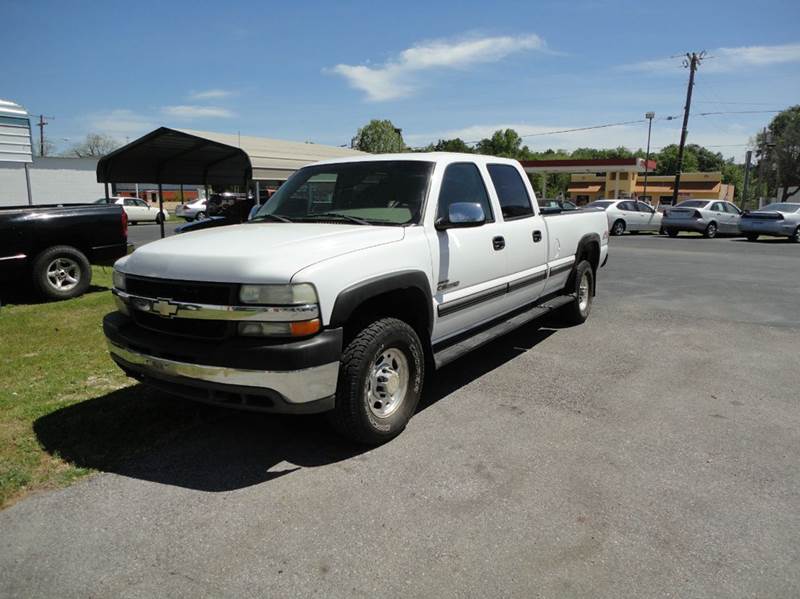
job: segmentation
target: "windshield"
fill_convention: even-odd
[[[587,209],[596,209],[605,210],[614,203],[611,201],[596,201],[591,203],[586,206]]]
[[[678,208],[702,208],[706,206],[709,202],[708,201],[694,200],[690,200],[679,203],[674,207]]]
[[[783,213],[793,213],[800,210],[800,204],[780,203],[774,203],[763,207],[758,210],[765,211],[777,211]]]
[[[421,161],[366,161],[304,167],[292,175],[258,211],[251,221],[287,219],[291,221],[312,222],[316,221],[327,222],[340,220],[362,224],[393,225],[415,224],[420,221],[433,163]]]

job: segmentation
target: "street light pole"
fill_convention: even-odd
[[[651,135],[652,121],[655,116],[655,112],[650,111],[645,114],[645,116],[648,120],[648,134],[646,155],[645,168],[645,174],[643,190],[643,195],[646,202],[647,194],[647,185],[649,168],[650,150]],[[650,202],[651,206],[654,203]]]

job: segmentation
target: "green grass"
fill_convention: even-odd
[[[186,428],[196,417],[196,412],[179,402],[156,401],[142,387],[123,375],[108,356],[102,329],[102,317],[114,309],[110,291],[112,269],[94,267],[92,290],[82,297],[62,302],[4,305],[0,310],[0,508],[9,505],[31,491],[62,486],[99,469],[113,469],[114,465]]]

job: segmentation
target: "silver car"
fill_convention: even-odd
[[[657,232],[661,231],[662,215],[651,206],[643,202],[630,199],[609,199],[594,201],[586,206],[584,210],[601,210],[606,213],[610,234],[618,236],[626,232],[634,233],[643,232]]]
[[[191,222],[196,219],[199,220],[206,218],[207,213],[206,200],[202,198],[198,198],[192,202],[178,205],[175,212],[176,216]]]
[[[741,210],[730,202],[717,200],[686,200],[666,210],[662,223],[663,229],[669,237],[676,237],[680,231],[689,231],[702,233],[706,238],[715,238],[718,234],[735,235],[741,235],[740,228]]]
[[[761,235],[788,237],[791,242],[800,243],[800,203],[792,203],[780,202],[767,205],[756,211],[746,212],[742,215],[741,226],[742,233],[746,236],[749,241],[755,241]]]

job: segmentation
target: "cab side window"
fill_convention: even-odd
[[[533,215],[533,210],[527,190],[516,168],[510,165],[496,164],[490,164],[487,168],[498,196],[503,218],[509,220]]]
[[[454,163],[447,166],[443,176],[438,203],[437,218],[448,218],[450,206],[455,203],[476,203],[480,204],[484,212],[486,222],[493,222],[494,220],[489,198],[480,172],[474,163]]]

